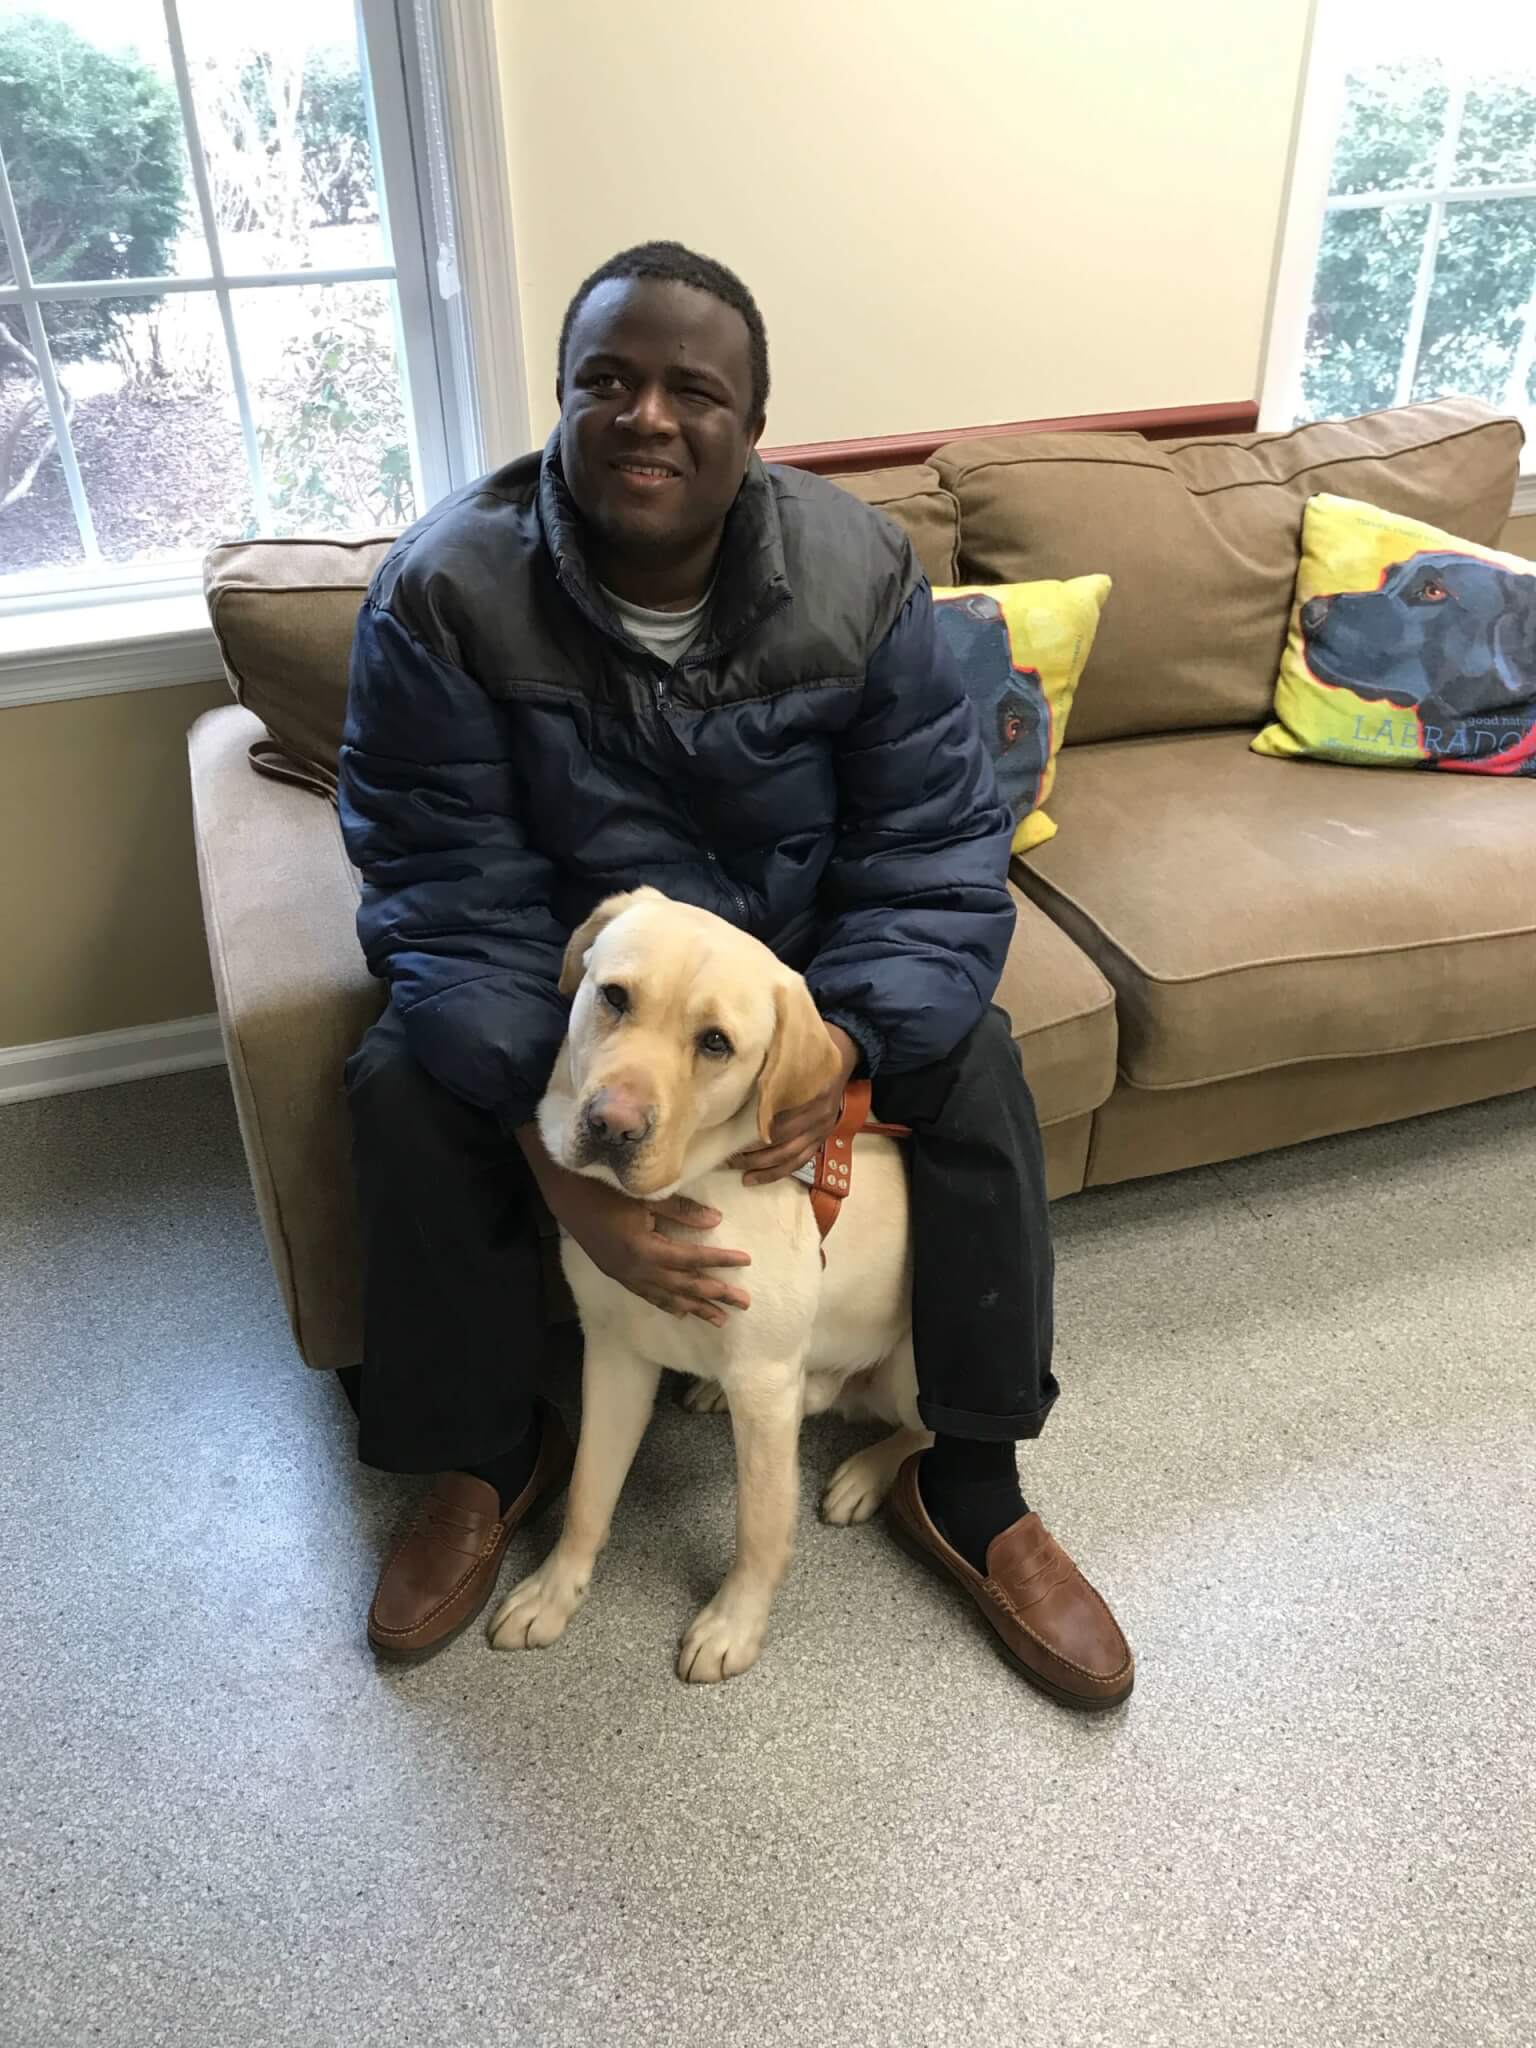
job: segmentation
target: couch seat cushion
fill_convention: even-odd
[[[1093,963],[1054,922],[1014,887],[1018,924],[995,1000],[1008,1015],[1043,1126],[1096,1110],[1110,1095],[1116,1079],[1116,1024],[1114,991]]]
[[[1266,760],[1251,753],[1246,733],[1215,733],[1111,743],[1067,753],[1053,801],[1061,832],[1015,868],[1028,891],[1101,966],[1118,993],[1120,1068],[1140,1088],[1178,1088],[1316,1059],[1373,1056],[1536,1028],[1536,804],[1528,784],[1441,775],[1386,776],[1335,765]]]

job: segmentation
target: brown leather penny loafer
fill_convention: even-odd
[[[1005,1655],[1033,1685],[1064,1706],[1091,1711],[1118,1705],[1132,1693],[1135,1671],[1133,1655],[1106,1603],[1045,1529],[1037,1513],[1029,1513],[994,1538],[988,1549],[985,1577],[952,1548],[928,1516],[918,1489],[919,1453],[903,1463],[888,1502],[888,1514],[896,1539],[925,1565],[952,1578],[969,1595],[995,1633]]]
[[[423,1500],[416,1521],[382,1573],[368,1614],[367,1637],[377,1655],[393,1661],[416,1661],[435,1653],[461,1632],[486,1604],[495,1584],[507,1543],[514,1530],[533,1519],[567,1484],[575,1453],[559,1413],[541,1402],[542,1436],[537,1462],[525,1488],[502,1515],[495,1487],[465,1472],[440,1474]]]

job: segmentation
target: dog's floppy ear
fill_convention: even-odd
[[[784,1111],[799,1107],[831,1086],[841,1066],[835,1047],[803,981],[797,976],[782,981],[775,991],[776,1026],[761,1075],[758,1094],[758,1125],[761,1141],[769,1142],[774,1118]]]
[[[572,935],[565,952],[558,988],[562,995],[573,996],[584,978],[587,957],[600,934],[622,913],[646,900],[659,899],[660,893],[653,888],[645,887],[632,891],[614,895],[601,902]]]
[[[1501,685],[1513,699],[1527,700],[1536,695],[1536,575],[1510,574],[1503,578],[1507,600],[1505,608],[1495,620],[1493,630],[1493,656],[1495,672]]]

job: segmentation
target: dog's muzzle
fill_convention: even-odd
[[[580,1148],[584,1163],[603,1163],[619,1173],[629,1166],[654,1130],[657,1116],[654,1105],[643,1101],[629,1089],[616,1087],[601,1089],[588,1100],[581,1113]]]

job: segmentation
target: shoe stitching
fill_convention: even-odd
[[[398,1628],[376,1621],[370,1614],[370,1625],[376,1635],[408,1637],[419,1633],[459,1597],[483,1568],[499,1542],[504,1542],[513,1532],[497,1523],[498,1537],[494,1532],[472,1564],[433,1609],[407,1628]],[[390,1569],[407,1544],[402,1544],[401,1549],[391,1561]]]
[[[465,1571],[446,1595],[430,1612],[408,1628],[401,1629],[376,1621],[370,1608],[369,1625],[375,1635],[405,1638],[419,1633],[459,1597],[484,1565],[489,1554],[499,1543],[506,1543],[514,1529],[513,1513],[519,1502],[514,1502],[503,1517],[494,1524],[474,1563]],[[392,1556],[383,1576],[387,1577],[404,1550],[419,1533],[414,1526]],[[542,1453],[520,1502],[539,1478],[543,1459]]]
[[[1056,1650],[1025,1621],[996,1580],[978,1574],[958,1553],[953,1553],[956,1561],[964,1570],[967,1578],[961,1582],[970,1590],[970,1584],[993,1600],[1042,1651],[1060,1666],[1100,1686],[1114,1685],[1128,1670],[1134,1670],[1134,1656],[1127,1645],[1126,1661],[1107,1677],[1075,1662]],[[927,1542],[923,1527],[924,1523],[939,1544],[944,1540],[930,1522],[913,1481],[909,1482],[894,1498],[901,1508],[908,1507],[907,1495],[915,1495],[915,1505],[921,1515],[920,1524],[909,1514],[909,1524],[919,1539]],[[1090,1595],[1111,1625],[1123,1640],[1123,1634],[1103,1598],[1087,1580],[1082,1580],[1084,1591]],[[942,1562],[948,1563],[941,1551],[934,1551]]]
[[[1079,1568],[1069,1562],[1065,1571],[1034,1591],[1028,1599],[1021,1600],[1025,1587],[1035,1585],[1034,1578],[1009,1591],[1009,1597],[1021,1618],[1028,1608],[1039,1604],[1055,1591],[1069,1584],[1074,1577],[1082,1578]]]
[[[1050,1549],[1043,1554],[1041,1560],[1032,1570],[1025,1574],[1017,1581],[1020,1592],[1059,1561],[1067,1563],[1072,1570],[1078,1569],[1053,1543]]]
[[[982,1590],[1009,1615],[1016,1625],[1056,1663],[1099,1685],[1113,1684],[1135,1661],[1129,1654],[1124,1664],[1107,1676],[1077,1663],[1055,1648],[1026,1622],[1013,1606],[1004,1590],[990,1579],[983,1581]],[[1118,1627],[1101,1596],[1084,1580],[1084,1590],[1092,1595],[1119,1634]]]

